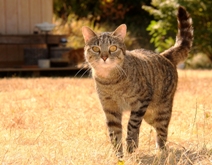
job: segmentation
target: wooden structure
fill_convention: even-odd
[[[48,22],[50,23],[52,22],[53,10],[53,0],[0,0],[0,34],[33,34],[34,29],[35,25],[36,24],[44,22]]]
[[[24,59],[24,49],[37,48],[37,49],[41,48],[45,48],[53,46],[58,46],[59,43],[61,38],[66,37],[66,35],[56,35],[36,34],[29,34],[27,35],[0,35],[0,68],[12,68],[10,67],[17,68],[21,68],[24,64],[25,66]]]
[[[52,23],[53,13],[53,0],[0,0],[0,71],[11,70],[16,70],[13,68],[17,68],[17,70],[26,70],[26,67],[23,69],[24,63],[24,49],[37,48],[46,48],[52,46],[58,46],[61,38],[65,37],[65,35],[58,35],[48,34],[46,37],[46,34],[39,32],[37,33],[38,29],[35,26],[36,24],[45,22]]]

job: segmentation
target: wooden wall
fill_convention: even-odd
[[[0,38],[2,34],[3,35],[12,35],[33,34],[34,30],[36,30],[35,25],[38,23],[48,22],[50,23],[52,22],[53,12],[53,0],[0,0]],[[4,45],[0,43],[0,68],[5,67],[16,67],[22,65],[23,65],[23,53],[24,48],[36,47],[36,45],[8,45]],[[42,45],[37,45],[39,47]]]
[[[51,23],[52,22],[53,10],[53,0],[0,0],[0,34],[32,34],[34,30],[35,24],[45,22],[47,22]]]

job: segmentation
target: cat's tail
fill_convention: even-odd
[[[177,18],[178,20],[178,33],[177,33],[175,45],[170,48],[167,50],[161,53],[161,55],[165,56],[168,59],[175,65],[176,65],[180,62],[185,60],[187,57],[190,50],[192,46],[193,38],[193,33],[192,20],[189,14],[184,7],[180,6],[178,10]]]

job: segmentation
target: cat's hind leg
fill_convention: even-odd
[[[172,109],[172,100],[166,100],[165,102],[161,103],[156,107],[152,110],[152,114],[151,113],[149,114],[148,115],[144,117],[145,121],[154,127],[156,131],[156,137],[157,141],[156,145],[161,149],[165,149],[165,145],[167,140],[168,132],[168,128],[171,117]],[[149,120],[150,116],[150,114],[153,116],[151,116],[151,120]]]
[[[155,118],[155,122],[154,126],[157,134],[157,146],[161,149],[165,149],[165,144],[167,140],[168,133],[168,129],[169,123],[171,116],[171,111],[170,109],[171,107],[163,109],[160,111],[159,110],[157,117]]]

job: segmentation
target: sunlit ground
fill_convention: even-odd
[[[108,137],[104,114],[100,108],[92,79],[88,78],[29,78],[27,79],[21,78],[0,79],[0,99],[1,103],[0,108],[0,164],[29,165],[27,164],[36,165],[40,164],[47,165],[98,165],[116,164],[117,160],[115,156]],[[148,164],[176,164],[181,165],[188,164],[205,165],[212,164],[212,93],[212,71],[179,71],[179,80],[178,89],[175,96],[172,119],[169,128],[168,151],[165,153],[158,152],[155,147],[155,132],[150,126],[143,122],[140,133],[140,145],[138,150],[132,155],[125,154],[125,165]],[[123,139],[126,139],[126,126],[129,113],[125,113],[123,121],[123,128],[124,130]]]

